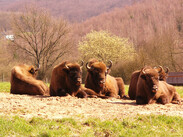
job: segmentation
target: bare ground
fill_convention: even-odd
[[[29,118],[36,117],[40,117],[52,119],[71,117],[81,119],[85,118],[94,117],[102,119],[102,120],[118,118],[132,117],[141,114],[164,114],[174,116],[183,116],[183,105],[173,104],[162,105],[160,104],[140,105],[136,105],[134,100],[111,99],[90,98],[82,99],[78,98],[69,96],[65,97],[45,97],[41,96],[19,95],[15,95],[8,93],[0,93],[0,115],[17,115],[21,117]]]

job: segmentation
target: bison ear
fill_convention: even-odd
[[[107,61],[109,62],[109,65],[107,67],[107,74],[109,74],[111,70],[112,65],[112,61],[111,60]]]
[[[112,71],[110,69],[107,69],[106,73],[108,74]]]
[[[111,60],[107,61],[109,62],[109,66],[108,64],[107,69],[111,69],[112,65],[112,61]]]
[[[147,75],[143,74],[141,76],[142,79],[146,80],[146,76]]]
[[[141,78],[145,80],[146,80],[146,73],[144,67],[141,72],[143,72],[141,74]]]
[[[69,72],[69,68],[65,67],[64,66],[63,71],[64,71],[68,73]]]
[[[69,68],[66,63],[68,62],[65,62],[64,65],[63,69],[65,72],[69,72]]]

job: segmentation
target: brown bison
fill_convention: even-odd
[[[129,87],[128,94],[130,98],[130,99],[135,100],[136,96],[136,88],[138,79],[140,74],[140,70],[136,70],[138,71],[135,71],[132,73]],[[166,72],[160,65],[159,67],[155,68],[157,67],[154,68],[157,69],[157,72],[160,68],[162,70],[159,74],[159,80],[164,81],[166,81],[168,74],[169,70],[166,66]]]
[[[140,72],[140,73],[137,84],[136,91],[137,89],[136,96],[136,103],[139,104],[146,104],[157,103],[166,104],[174,101],[178,103],[181,103],[181,101],[180,97],[176,91],[176,90],[173,86],[168,84],[164,81],[159,81],[159,74],[162,70],[163,69],[159,69],[159,72],[157,69],[149,67],[144,67]]]
[[[91,97],[97,94],[93,91],[82,86],[82,70],[81,70],[83,63],[82,63],[81,67],[78,63],[74,63],[66,62],[66,61],[54,67],[52,74],[50,86],[50,95],[53,96],[64,96],[69,95],[78,97],[82,98]]]
[[[110,68],[112,67],[112,61],[110,61],[110,65],[107,67],[104,63],[99,61],[95,59],[91,59],[86,65],[87,70],[87,74],[85,82],[85,87],[93,90],[99,95],[105,96],[108,97],[112,97],[119,98],[119,95],[121,98],[125,97],[125,92],[124,83],[122,79],[123,78],[118,77],[118,78],[113,77],[109,75]]]
[[[14,66],[11,72],[11,81],[10,79],[11,87],[10,92],[13,94],[21,94],[38,95],[48,95],[49,91],[48,92],[48,88],[42,81],[38,80],[35,78],[37,74],[38,69],[35,69],[34,66],[30,66],[25,64],[21,64],[23,65]]]

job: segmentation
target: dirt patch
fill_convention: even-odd
[[[15,95],[7,93],[0,93],[0,115],[18,115],[21,117],[29,118],[34,117],[40,117],[52,119],[71,117],[76,118],[81,118],[96,117],[104,120],[106,119],[121,118],[135,116],[139,114],[164,114],[174,116],[174,115],[183,117],[183,105],[171,104],[163,105],[159,104],[141,105],[136,105],[134,100],[110,99],[90,98],[82,99],[74,97],[69,96],[65,97],[44,97],[40,96],[20,95]]]

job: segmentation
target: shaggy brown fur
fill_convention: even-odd
[[[135,100],[136,96],[136,88],[138,79],[140,74],[140,70],[136,70],[138,71],[135,71],[132,73],[129,87],[128,94],[130,98],[130,99]],[[158,70],[157,71],[160,69],[162,69],[162,70],[159,74],[159,80],[164,81],[166,81],[168,74],[168,70],[169,72],[168,68],[166,68],[166,72],[161,66],[157,68],[154,68]]]
[[[89,61],[86,66],[87,70],[88,70],[85,83],[85,87],[90,89],[94,90],[97,94],[106,96],[107,97],[112,97],[119,98],[119,97],[123,98],[125,96],[125,92],[124,83],[122,79],[123,78],[117,78],[113,77],[108,74],[110,70],[110,67],[106,67],[106,65],[102,62],[97,61],[99,60],[93,59]]]
[[[91,97],[96,94],[95,92],[91,90],[86,88],[81,85],[82,81],[81,70],[81,66],[78,64],[76,63],[64,62],[60,64],[56,66],[55,66],[52,72],[52,74],[50,86],[50,95],[53,96],[65,96],[69,94],[69,95],[78,97],[82,98]]]
[[[136,89],[137,83],[140,73],[140,71],[138,70],[132,73],[129,87],[128,94],[130,98],[130,99],[135,100],[136,96]]]
[[[173,101],[176,101],[177,103],[181,103],[180,97],[173,86],[168,84],[167,83],[163,81],[159,81],[159,72],[162,70],[157,71],[157,69],[150,68],[148,67],[144,67],[141,71],[139,76],[137,84],[136,101],[137,104],[145,104],[158,103],[165,104],[169,103]]]
[[[22,65],[14,66],[11,72],[11,78],[10,82],[11,84],[11,88],[10,90],[12,94],[21,94],[38,95],[49,95],[48,88],[42,81],[38,80],[36,80],[37,69],[36,69],[32,66],[31,66],[24,64]]]

